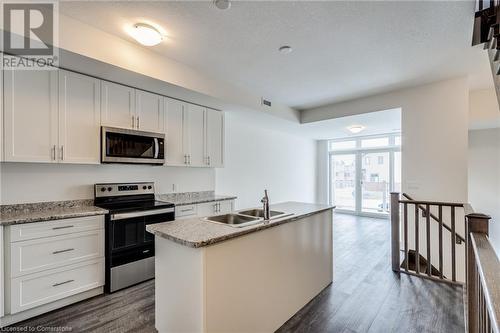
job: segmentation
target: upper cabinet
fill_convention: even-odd
[[[29,162],[57,162],[56,152],[58,143],[57,137],[58,117],[58,72],[54,70],[37,71],[33,70],[4,70],[4,118],[5,122],[4,147],[6,161]]]
[[[187,156],[184,150],[184,113],[185,103],[184,102],[169,98],[164,98],[165,119],[166,143],[166,164],[176,166],[187,165]]]
[[[3,123],[2,143],[4,160],[12,162],[74,163],[85,164],[100,164],[100,126],[108,126],[162,133],[166,135],[166,165],[202,167],[224,167],[224,112],[184,102],[141,90],[61,69],[39,71],[31,70],[4,70],[1,91],[3,95]]]
[[[100,111],[100,81],[95,78],[63,70],[59,70],[59,158],[61,162],[68,163],[75,163],[98,164],[100,161]]]
[[[140,90],[135,90],[136,110],[136,124],[137,128],[144,131],[157,132],[164,132],[164,119],[163,96]]]
[[[164,102],[165,108],[165,125],[167,142],[166,147],[166,164],[175,166],[184,165],[196,167],[223,167],[224,133],[224,116],[223,112],[205,108],[200,106],[168,98],[165,98]]]
[[[224,149],[224,115],[222,111],[218,111],[210,109],[206,109],[205,114],[205,152],[206,162],[208,166],[213,167],[223,167]]]
[[[15,162],[76,163],[92,164],[99,163],[99,136],[100,120],[99,89],[100,81],[87,76],[62,70],[46,70],[42,71],[26,70],[4,70],[4,79],[5,127],[4,138],[5,160]]]
[[[187,104],[185,111],[185,128],[184,132],[185,138],[185,153],[187,154],[188,164],[192,166],[205,166],[206,164],[204,150],[204,116],[205,108],[197,105]]]
[[[134,129],[153,132],[164,132],[164,119],[163,96],[132,88],[122,85],[105,81],[102,81],[101,87],[101,101],[102,125],[116,127]]]
[[[116,127],[137,129],[137,122],[135,110],[135,89],[125,86],[106,81],[102,81],[101,86],[101,105],[102,125]]]

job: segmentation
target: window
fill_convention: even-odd
[[[350,140],[352,141],[330,141],[330,150],[338,150],[351,149],[355,149],[356,147],[356,141],[354,140]]]
[[[389,138],[387,137],[382,137],[380,138],[375,138],[365,139],[361,140],[361,147],[364,148],[383,147],[388,146],[389,144]]]
[[[365,157],[365,163],[366,165],[370,165],[370,157]]]
[[[400,146],[401,144],[401,136],[395,136],[395,144],[396,146]]]
[[[384,157],[382,156],[378,156],[378,164],[380,165],[384,163]]]

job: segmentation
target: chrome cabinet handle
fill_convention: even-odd
[[[188,164],[191,165],[191,155],[188,155]]]
[[[70,280],[69,280],[62,282],[53,284],[52,286],[55,287],[69,283],[76,281],[72,279]]]
[[[137,129],[141,128],[140,127],[140,119],[138,115],[137,117]]]
[[[60,159],[63,160],[64,160],[64,147],[65,146],[61,145],[60,150]]]
[[[55,144],[52,148],[52,160],[54,160],[55,162],[56,158],[56,146]]]
[[[187,164],[187,155],[184,155],[184,164]]]
[[[58,250],[51,253],[54,254],[58,254],[68,252],[76,250],[73,248],[68,248],[70,249]]]
[[[208,158],[208,165],[211,165],[211,159],[209,155]]]
[[[184,209],[180,211],[182,212],[188,212],[194,210],[191,208],[187,209]]]
[[[136,117],[132,116],[132,128],[135,128],[135,118]]]
[[[74,227],[73,225],[69,225],[67,226],[53,227],[52,230],[54,230],[65,229]]]

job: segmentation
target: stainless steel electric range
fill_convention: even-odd
[[[146,280],[154,278],[154,236],[146,231],[146,225],[175,220],[175,206],[171,203],[156,201],[155,196],[154,183],[145,182],[143,183],[107,183],[95,184],[95,205],[109,211],[105,218],[105,248],[106,252],[105,279],[105,291],[111,293]]]

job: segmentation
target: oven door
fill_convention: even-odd
[[[104,163],[123,163],[146,164],[164,164],[165,134],[109,127],[102,127],[102,152],[101,161]]]

